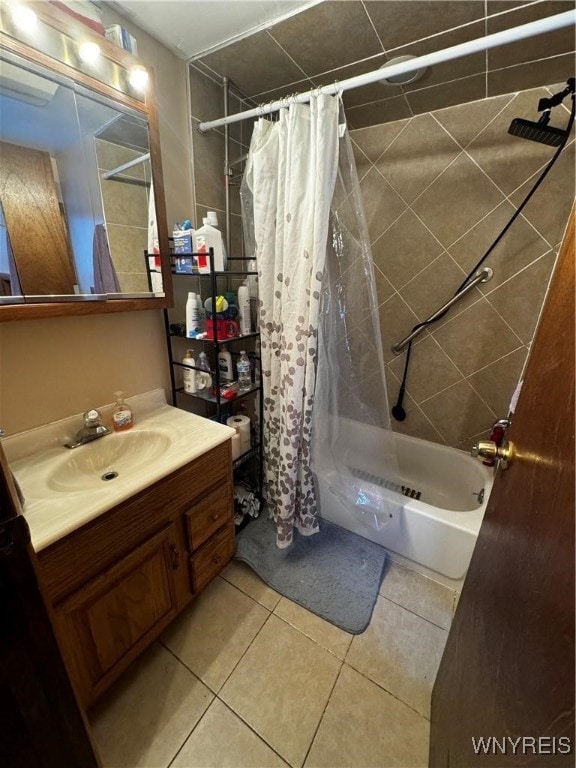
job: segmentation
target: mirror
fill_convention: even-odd
[[[51,61],[45,54],[0,33],[0,319],[47,315],[40,309],[51,304],[50,315],[168,306],[171,295],[167,237],[157,131],[153,101],[147,93],[145,104],[122,85],[134,57],[97,37],[106,55],[105,65],[125,74],[103,83],[63,62]],[[62,21],[49,31],[68,40],[62,32]],[[21,314],[36,307],[35,314]]]

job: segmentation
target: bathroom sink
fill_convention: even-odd
[[[125,479],[147,470],[170,446],[171,440],[169,435],[157,430],[141,430],[136,432],[116,433],[71,450],[62,460],[58,461],[47,477],[47,485],[52,490],[60,492],[78,492],[106,487],[120,479]]]

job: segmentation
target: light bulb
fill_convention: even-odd
[[[148,73],[145,68],[140,66],[135,66],[137,67],[132,67],[129,71],[129,82],[135,89],[139,90],[143,90],[146,88],[149,78]]]
[[[24,31],[31,31],[37,26],[37,15],[33,10],[25,6],[17,5],[12,9],[11,14],[15,25],[20,29]]]
[[[100,48],[98,44],[93,42],[85,42],[80,45],[79,50],[79,55],[82,61],[88,64],[94,64],[98,59],[101,53]]]

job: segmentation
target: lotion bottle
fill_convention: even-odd
[[[225,345],[222,345],[218,354],[218,363],[221,382],[229,381],[233,381],[234,375],[231,353],[227,349]]]
[[[124,402],[123,392],[114,392],[116,402],[113,411],[113,428],[115,432],[125,431],[133,427],[134,422],[133,413],[129,405]]]

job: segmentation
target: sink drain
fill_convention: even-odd
[[[115,470],[111,470],[106,472],[100,478],[104,481],[109,481],[114,479],[118,476],[118,472],[114,471]]]

